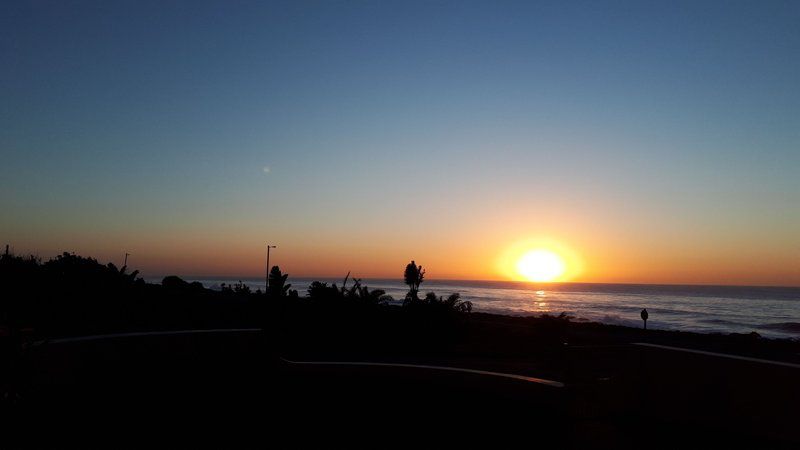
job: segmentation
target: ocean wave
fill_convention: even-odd
[[[728,320],[716,318],[708,318],[706,319],[698,319],[698,322],[706,323],[711,324],[715,324],[728,325],[728,324],[741,325],[737,322],[735,322]]]
[[[757,328],[764,329],[773,330],[786,332],[793,333],[800,333],[800,322],[782,322],[778,323],[765,324],[761,325]]]

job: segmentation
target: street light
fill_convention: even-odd
[[[266,275],[265,292],[265,294],[267,289],[268,291],[269,283],[270,266],[269,263],[270,253],[270,249],[274,248],[278,248],[276,246],[267,244],[266,249],[267,250],[266,255]]]

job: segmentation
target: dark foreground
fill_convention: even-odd
[[[28,347],[20,367],[24,367],[19,401],[6,401],[4,448],[188,446],[234,447],[300,446],[314,443],[380,446],[401,443],[480,443],[550,447],[633,448],[670,448],[706,445],[763,448],[798,448],[800,433],[796,427],[800,368],[630,344],[632,330],[577,328],[570,333],[571,342],[551,342],[499,351],[495,347],[508,337],[501,335],[480,346],[481,330],[463,336],[455,344],[409,353],[400,346],[377,353],[333,341],[312,346],[287,334],[246,331],[120,337],[91,340],[41,342]],[[408,367],[294,363],[290,362],[376,361],[460,367],[519,374],[562,382],[564,387],[489,375]],[[477,316],[478,327],[493,328],[506,319]],[[520,334],[503,345],[521,340],[526,332],[504,323],[505,333]],[[662,343],[672,335],[654,333],[653,339]]]
[[[5,254],[0,257],[0,366],[0,448],[295,447],[314,444],[381,447],[401,443],[417,446],[434,443],[575,448],[666,448],[705,447],[800,448],[799,404],[800,342],[765,340],[756,335],[713,335],[643,330],[569,321],[568,317],[519,318],[475,313],[457,296],[418,295],[412,290],[401,308],[388,302],[381,290],[370,290],[355,280],[342,287],[313,282],[304,297],[289,289],[286,275],[273,266],[267,293],[253,293],[241,283],[216,291],[169,276],[159,285],[146,283],[133,272],[66,252],[47,262]],[[429,366],[469,369],[474,372],[446,370]],[[512,374],[518,377],[498,376],[485,372]]]

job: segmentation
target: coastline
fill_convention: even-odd
[[[458,292],[462,298],[473,303],[473,311],[509,315],[535,316],[565,312],[578,320],[636,327],[642,325],[638,314],[644,307],[652,313],[647,328],[704,333],[749,333],[754,331],[766,338],[800,338],[800,289],[777,287],[702,286],[680,285],[640,285],[561,283],[535,285],[517,282],[493,282],[488,285],[480,281],[427,280],[420,289],[425,292],[433,291],[440,295]],[[362,280],[363,284],[385,291],[395,299],[394,304],[400,304],[408,289],[399,279]],[[289,278],[289,283],[303,295],[314,278]],[[221,283],[237,283],[237,279],[197,279],[210,289],[218,289]],[[244,279],[244,283],[253,291],[264,286],[262,279]],[[324,282],[341,284],[341,279],[320,279]]]

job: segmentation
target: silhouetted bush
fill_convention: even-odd
[[[334,282],[331,286],[324,282],[315,281],[310,284],[307,292],[309,300],[316,303],[323,302],[330,304],[339,304],[348,303],[352,305],[358,305],[371,307],[388,305],[394,299],[386,294],[384,290],[376,289],[371,290],[366,286],[362,284],[360,279],[353,278],[353,284],[348,289],[347,284],[350,273],[344,279],[341,289]]]
[[[221,283],[220,287],[221,292],[225,294],[246,295],[251,294],[251,290],[249,286],[248,286],[240,280],[236,283],[231,284]]]
[[[472,309],[472,303],[468,301],[464,301],[460,299],[460,294],[454,293],[445,298],[441,296],[437,296],[434,292],[430,292],[422,299],[406,301],[403,306],[410,310],[425,313],[439,314],[462,313],[469,313]]]
[[[333,333],[360,329],[362,333],[383,333],[388,319],[398,326],[403,321],[430,320],[430,329],[436,329],[435,323],[443,315],[470,312],[471,304],[454,295],[444,298],[430,294],[423,300],[410,294],[405,309],[393,304],[393,298],[380,289],[371,289],[357,278],[346,277],[341,285],[315,282],[309,286],[307,296],[301,299],[288,282],[288,277],[276,265],[270,272],[270,285],[267,293],[253,293],[243,281],[223,286],[221,291],[206,289],[198,282],[190,283],[176,276],[166,276],[160,284],[148,284],[133,271],[69,253],[63,253],[43,263],[36,257],[21,257],[10,254],[0,256],[0,325],[12,331],[26,329],[41,337],[105,333],[136,330],[272,326],[284,320],[286,314],[293,315],[300,321],[306,320],[323,329],[329,324]],[[407,273],[411,288],[417,289],[424,276],[424,270],[412,263]],[[405,326],[412,329],[415,325],[409,321]]]
[[[179,277],[175,276],[167,276],[163,278],[161,285],[165,288],[172,289],[184,289],[188,287],[189,283]]]
[[[309,286],[307,290],[307,294],[308,298],[315,300],[332,299],[336,299],[339,295],[339,290],[335,284],[329,286],[327,282],[313,281]]]
[[[227,295],[207,289],[197,282],[189,283],[175,276],[164,277],[161,284],[146,284],[135,271],[129,273],[126,266],[118,269],[114,264],[100,264],[97,260],[68,253],[64,253],[44,263],[34,257],[20,257],[10,254],[0,255],[0,326],[12,330],[29,330],[30,334],[43,337],[103,333],[136,330],[191,328],[250,327],[257,323],[259,314],[263,312],[255,295],[242,283],[231,288],[234,295]]]

